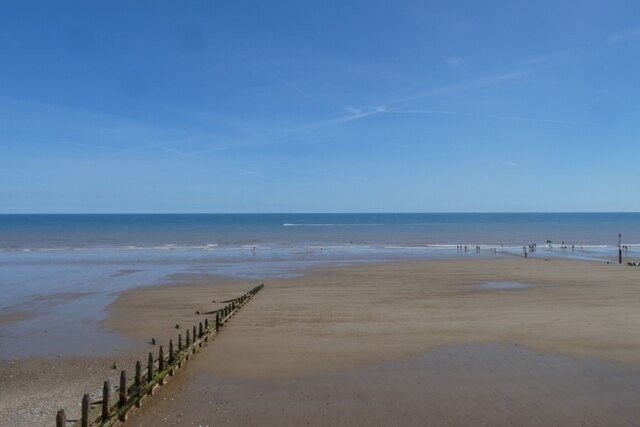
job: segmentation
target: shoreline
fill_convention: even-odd
[[[7,267],[5,281],[9,291],[0,310],[0,349],[10,336],[13,346],[0,354],[0,361],[15,357],[73,355],[82,348],[55,350],[51,344],[46,349],[38,347],[38,341],[63,342],[69,333],[95,339],[91,346],[99,347],[108,341],[124,349],[128,345],[114,336],[100,336],[99,323],[106,308],[120,292],[133,288],[172,282],[172,277],[187,273],[196,273],[204,276],[227,277],[262,281],[305,276],[307,271],[344,265],[374,264],[412,260],[467,260],[522,257],[521,249],[483,248],[477,252],[473,246],[466,252],[452,244],[443,249],[433,245],[404,246],[398,249],[363,249],[359,244],[317,248],[310,252],[283,253],[277,248],[258,247],[255,251],[245,245],[241,252],[223,250],[203,251],[182,251],[176,248],[166,251],[155,252],[135,251],[115,252],[69,251],[61,253],[4,253],[0,264]],[[566,251],[555,249],[550,251],[541,246],[530,258],[593,260],[606,263],[614,260],[614,255],[586,250]],[[625,261],[637,259],[625,253]]]

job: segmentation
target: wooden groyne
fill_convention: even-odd
[[[84,395],[81,402],[82,407],[81,418],[77,420],[67,420],[64,409],[59,410],[56,415],[56,427],[66,427],[70,425],[74,427],[105,426],[111,426],[125,420],[129,411],[134,407],[141,408],[143,400],[153,395],[154,389],[164,384],[166,376],[173,376],[176,370],[183,367],[186,362],[210,339],[215,337],[234,314],[265,286],[260,284],[239,297],[225,302],[227,303],[223,308],[201,314],[212,315],[212,319],[206,318],[191,330],[187,327],[184,342],[182,334],[178,334],[177,345],[171,339],[166,352],[164,346],[159,346],[157,357],[151,352],[149,353],[146,368],[142,369],[142,363],[137,361],[133,378],[128,377],[126,369],[121,371],[117,397],[114,392],[113,395],[109,381],[105,381],[103,385],[102,400],[92,401],[89,394]]]

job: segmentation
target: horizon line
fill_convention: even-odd
[[[640,214],[640,211],[332,211],[330,212],[0,212],[0,216],[19,215],[333,215],[356,214],[398,214],[402,215],[407,214]]]

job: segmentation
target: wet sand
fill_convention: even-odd
[[[640,373],[595,361],[534,352],[522,346],[487,344],[449,347],[432,351],[406,362],[375,364],[341,371],[284,379],[259,379],[233,378],[198,371],[204,362],[195,363],[189,378],[162,390],[151,403],[129,421],[127,425],[142,426],[185,425],[208,426],[220,425],[253,426],[269,425],[280,426],[404,426],[449,425],[457,426],[510,425],[569,426],[573,425],[602,426],[636,425],[640,415]]]
[[[405,262],[326,269],[297,279],[272,281],[235,317],[226,330],[153,399],[127,423],[134,426],[177,425],[391,425],[482,425],[635,425],[640,418],[636,403],[640,395],[640,278],[637,271],[608,264],[560,260],[514,259],[510,260]],[[124,314],[127,307],[141,306],[137,316],[158,316],[157,304],[144,304],[158,288],[127,291],[111,309]],[[163,297],[188,305],[206,304],[207,284],[162,287]],[[140,338],[140,330],[127,325],[112,315],[106,324],[128,336]],[[478,286],[485,282],[514,282],[532,285],[524,288],[486,289]],[[186,308],[166,304],[162,311],[165,317],[174,318]]]
[[[78,356],[7,358],[0,360],[0,427],[28,426],[32,427],[53,425],[57,409],[65,409],[68,419],[77,419],[80,415],[82,394],[89,393],[93,402],[101,399],[103,381],[110,380],[112,389],[116,391],[121,368],[132,372],[136,360],[145,359],[149,351],[157,352],[158,348],[149,343],[151,336],[157,337],[160,344],[173,333],[176,319],[190,325],[202,319],[194,313],[201,304],[189,302],[201,295],[193,290],[191,300],[163,294],[164,286],[145,287],[145,294],[158,296],[156,300],[149,296],[147,304],[124,307],[120,304],[111,308],[111,316],[140,333],[132,339],[125,339],[128,346],[114,350],[110,345],[113,341],[109,336],[113,331],[103,324],[100,333],[105,339],[105,344],[98,349],[87,349],[100,356]],[[206,288],[207,300],[212,295],[226,296],[237,290],[244,290],[246,283],[227,279],[217,279],[212,282],[209,277]],[[46,342],[59,353],[61,346],[82,347],[86,337],[72,333],[62,342]],[[64,300],[72,300],[82,297],[79,293],[63,293],[51,295],[36,296],[31,300],[58,303]],[[19,328],[13,329],[11,325],[22,318],[36,317],[38,312],[24,311],[15,316],[6,316],[7,332],[9,339]],[[172,282],[178,286],[187,280],[193,288],[203,276],[173,276]],[[179,314],[170,318],[163,315],[164,306],[172,306]],[[7,355],[5,349],[0,347],[0,355]],[[81,322],[95,320],[82,318]],[[118,369],[111,369],[116,362]],[[130,300],[125,296],[122,301]],[[25,309],[31,308],[25,303]]]
[[[504,259],[471,261],[409,261],[325,269],[310,272],[302,278],[267,281],[265,287],[193,361],[132,416],[127,425],[142,426],[169,425],[425,425],[581,425],[637,425],[640,384],[640,270],[592,262],[532,259]],[[136,358],[146,359],[146,352],[158,350],[147,343],[153,336],[162,345],[205,317],[195,313],[211,310],[259,283],[200,275],[182,275],[173,284],[134,289],[120,294],[100,326],[127,339],[133,345],[125,352],[93,358],[51,358],[18,360],[0,365],[0,390],[12,390],[0,400],[0,425],[50,425],[58,408],[64,407],[72,419],[79,415],[81,394],[91,391],[97,400],[102,381],[119,373],[109,367],[116,360],[120,368],[132,369]],[[488,282],[515,282],[531,287],[481,287]]]
[[[35,317],[36,314],[32,312],[22,311],[12,311],[10,312],[0,313],[0,327],[7,326],[12,324],[17,323],[30,318]]]

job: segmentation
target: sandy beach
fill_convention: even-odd
[[[467,262],[453,261],[404,262],[318,270],[301,279],[273,281],[183,373],[129,421],[129,425],[280,425],[422,425],[428,420],[437,425],[508,425],[633,425],[640,415],[635,403],[640,397],[639,361],[640,331],[638,272],[632,269],[599,263],[534,259]],[[208,285],[162,286],[162,294],[191,306],[202,304]],[[122,314],[150,299],[150,288],[124,293],[111,310]],[[137,316],[174,318],[186,309],[146,304]],[[139,328],[128,327],[123,316],[111,316],[106,325],[134,338],[143,339]],[[512,282],[528,286],[511,288]],[[170,325],[159,325],[156,334]]]
[[[272,280],[194,360],[129,418],[128,426],[175,425],[425,425],[551,425],[634,425],[640,416],[636,403],[640,398],[640,293],[637,269],[610,264],[570,260],[500,259],[469,261],[449,260],[409,261],[327,268],[309,271],[301,278]],[[19,360],[3,364],[1,375],[3,388],[12,390],[11,396],[1,399],[0,413],[14,422],[6,425],[21,425],[20,420],[33,420],[32,425],[49,425],[57,405],[73,416],[78,412],[81,395],[91,391],[97,399],[102,381],[111,375],[113,385],[117,372],[109,368],[113,360],[130,370],[136,358],[143,359],[153,348],[148,342],[152,336],[162,345],[179,333],[175,326],[188,327],[204,319],[203,313],[221,306],[220,302],[239,295],[258,283],[203,275],[180,275],[170,284],[123,291],[110,307],[101,327],[133,342],[129,351],[100,358],[70,358]],[[30,409],[33,398],[43,403],[38,416]]]

